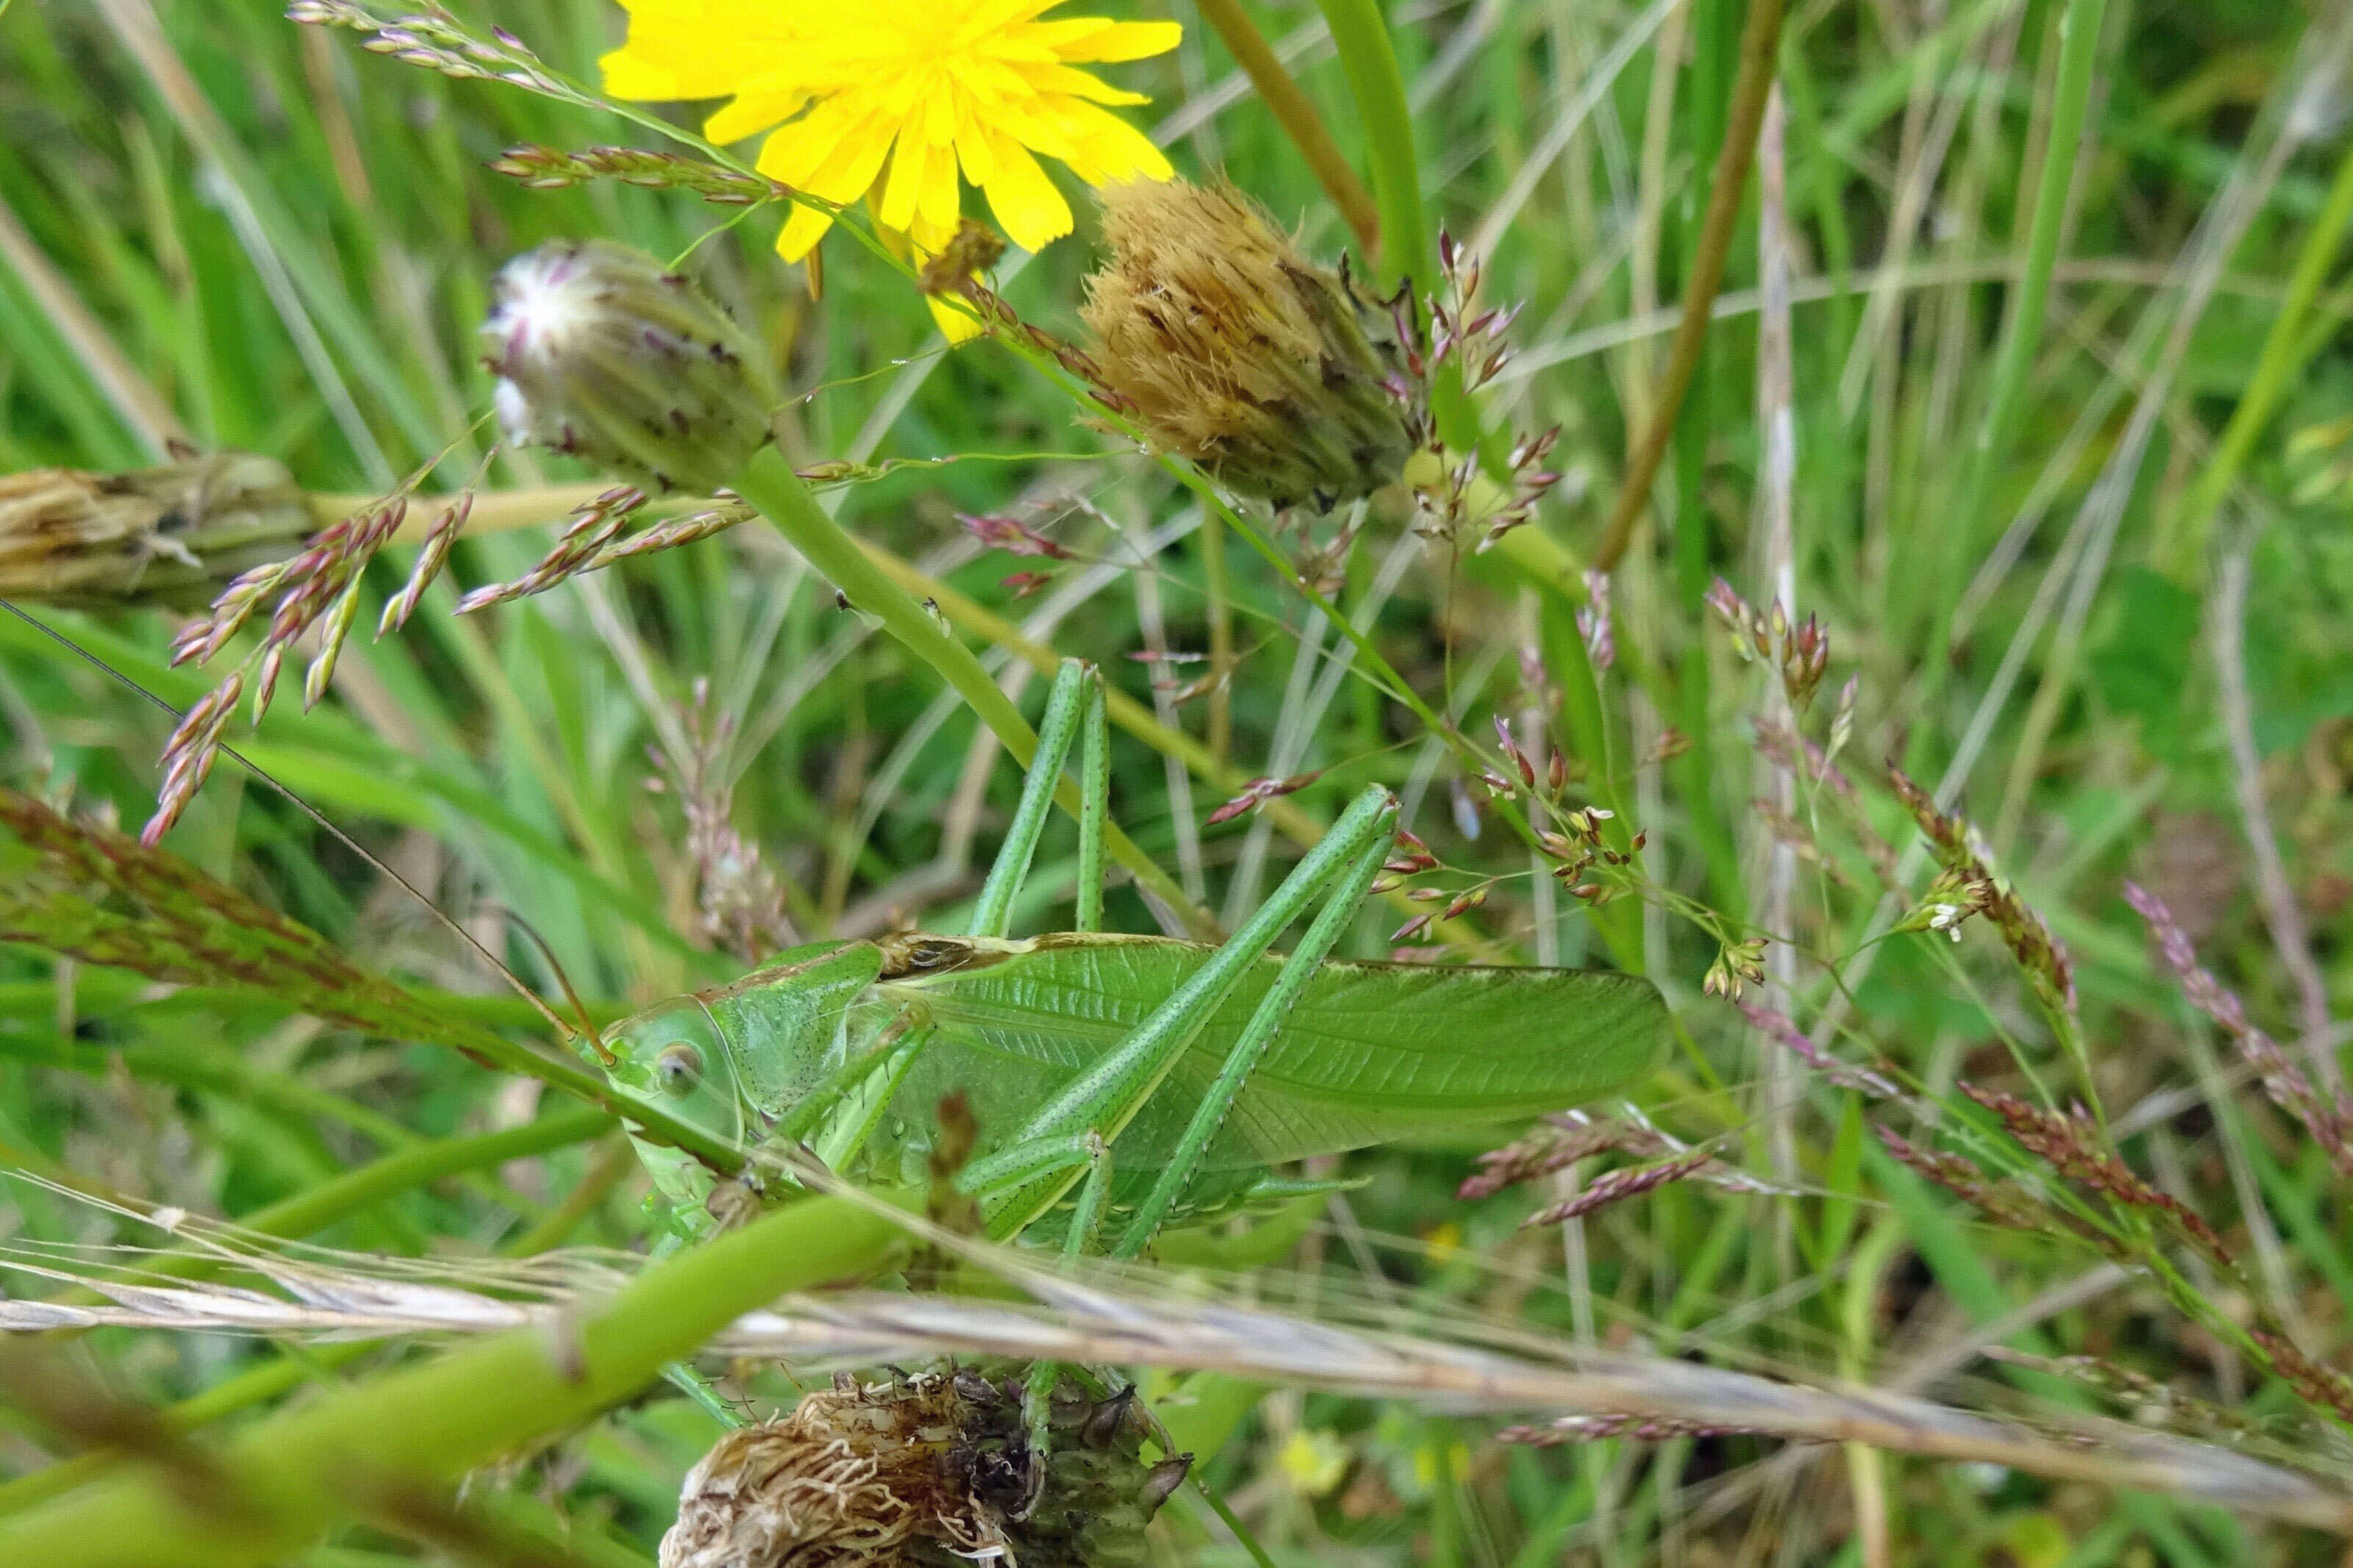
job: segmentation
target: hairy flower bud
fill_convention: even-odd
[[[85,607],[156,604],[178,607],[199,605],[247,569],[281,558],[321,524],[300,488],[279,460],[252,453],[219,452],[155,467],[111,474],[51,468],[0,477],[0,599]]]
[[[550,242],[509,261],[497,279],[495,307],[480,331],[487,364],[498,376],[495,410],[510,444],[547,446],[659,490],[710,491],[730,484],[769,436],[771,415],[780,400],[763,355],[730,318],[690,282],[645,253],[599,240]]]
[[[1094,353],[1105,390],[1134,411],[1155,447],[1187,458],[1231,490],[1283,506],[1309,500],[1325,507],[1364,495],[1397,479],[1416,446],[1403,359],[1390,312],[1343,274],[1311,265],[1263,210],[1229,186],[1202,187],[1177,181],[1110,185],[1103,195],[1112,258],[1090,279],[1083,317],[1100,342]]]

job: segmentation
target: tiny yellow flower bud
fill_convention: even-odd
[[[498,276],[494,309],[481,330],[486,363],[499,376],[494,403],[505,437],[512,445],[544,445],[659,489],[707,493],[732,482],[766,438],[780,398],[762,354],[730,318],[682,276],[668,271],[651,256],[606,241],[553,241],[512,259]]]
[[[1106,391],[1134,412],[1155,447],[1187,458],[1231,490],[1283,506],[1308,500],[1327,508],[1396,481],[1417,445],[1409,381],[1387,309],[1339,273],[1312,265],[1261,209],[1230,186],[1201,187],[1180,181],[1112,185],[1103,195],[1111,260],[1090,279],[1083,317],[1100,342],[1094,353]]]

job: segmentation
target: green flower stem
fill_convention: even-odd
[[[1376,203],[1333,138],[1320,113],[1284,66],[1238,0],[1198,0],[1198,9],[1223,41],[1278,123],[1297,148],[1368,256],[1379,254],[1382,222]]]
[[[1651,419],[1633,447],[1628,468],[1592,561],[1598,571],[1611,572],[1624,555],[1671,442],[1704,348],[1713,306],[1722,281],[1772,80],[1784,14],[1783,0],[1751,0],[1741,40],[1739,64],[1725,134],[1719,150],[1667,368],[1653,396]]]
[[[392,1488],[422,1480],[448,1480],[542,1436],[578,1424],[654,1381],[665,1365],[690,1355],[736,1318],[793,1290],[871,1273],[887,1260],[902,1233],[887,1217],[845,1197],[808,1198],[649,1268],[575,1325],[510,1331],[259,1422],[208,1454],[204,1491],[192,1494],[188,1476],[145,1469],[113,1477],[0,1526],[0,1562],[58,1568],[174,1568],[277,1562]]]
[[[875,615],[890,634],[955,688],[1020,763],[1027,765],[1035,752],[1036,734],[972,653],[886,574],[851,536],[828,517],[786,458],[772,446],[762,448],[734,486],[743,499],[766,517],[813,567],[834,584],[856,608]],[[1214,940],[1215,927],[1208,914],[1195,907],[1176,881],[1113,825],[1105,837],[1112,855],[1159,900],[1181,913],[1197,933]],[[1067,778],[1060,781],[1056,798],[1074,819],[1081,809],[1077,786]]]
[[[1318,0],[1350,82],[1367,140],[1381,241],[1377,261],[1379,281],[1392,285],[1404,277],[1426,279],[1433,276],[1409,104],[1379,0]]]
[[[2179,581],[2192,581],[2203,561],[2214,518],[2228,489],[2285,392],[2326,339],[2306,333],[2305,327],[2322,284],[2336,261],[2353,216],[2353,145],[2348,145],[2325,203],[2299,249],[2282,303],[2272,320],[2255,369],[2216,447],[2178,512],[2168,521],[2158,544],[2157,563]]]

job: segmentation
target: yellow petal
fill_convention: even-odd
[[[733,101],[711,115],[705,121],[704,135],[712,142],[724,146],[786,121],[808,103],[808,95],[802,89],[772,82],[751,82],[739,87]]]
[[[769,0],[629,0],[630,26],[626,45],[600,59],[607,91],[619,98],[646,100],[726,97],[790,59],[796,37],[806,31],[806,19],[786,14]]]
[[[797,205],[779,234],[776,248],[783,259],[788,263],[803,260],[835,221],[829,214],[815,207]]]
[[[961,217],[961,196],[956,160],[949,144],[944,142],[927,144],[927,156],[923,181],[917,193],[917,213],[921,226],[954,232]]]
[[[843,189],[843,177],[838,171],[845,153],[861,150],[856,144],[871,139],[859,135],[866,123],[839,98],[822,101],[801,119],[778,128],[765,142],[756,166],[761,173],[789,185],[838,201],[853,200],[864,188]]]
[[[1057,121],[1071,150],[1063,156],[1076,173],[1092,186],[1134,178],[1166,180],[1174,174],[1173,167],[1161,151],[1127,121],[1091,105],[1066,100]]]
[[[994,175],[997,165],[984,119],[976,115],[967,117],[958,128],[955,143],[964,179],[976,187],[986,187]]]
[[[1040,24],[1034,31],[1060,59],[1072,62],[1117,62],[1148,58],[1173,49],[1181,41],[1182,26],[1175,21],[1122,22],[1087,16]]]
[[[1071,230],[1073,218],[1067,202],[1029,152],[1010,137],[1000,134],[991,136],[992,176],[984,187],[993,214],[1008,237],[1024,249],[1035,251]]]
[[[969,310],[935,297],[927,300],[934,319],[952,346],[958,346],[980,335],[984,329],[976,317]]]
[[[1023,77],[1035,93],[1050,98],[1062,96],[1110,105],[1135,105],[1151,101],[1147,95],[1113,87],[1092,74],[1066,66],[1051,65],[1023,67]]]
[[[918,206],[918,200],[933,150],[928,144],[902,134],[895,145],[876,213],[877,221],[892,228],[907,229],[914,220]]]

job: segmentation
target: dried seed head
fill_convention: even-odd
[[[1229,186],[1201,187],[1180,181],[1116,184],[1102,192],[1112,259],[1090,279],[1083,316],[1100,342],[1094,354],[1103,386],[1116,405],[1133,407],[1155,447],[1187,458],[1232,490],[1283,506],[1309,500],[1325,507],[1364,495],[1397,479],[1416,446],[1402,362],[1389,312],[1343,275],[1311,264],[1261,208]]]
[[[90,608],[148,604],[189,607],[202,605],[228,582],[250,568],[281,558],[319,525],[301,489],[277,459],[249,453],[222,452],[113,475],[51,468],[0,477],[0,599]]]
[[[728,485],[768,437],[770,416],[780,400],[762,355],[730,318],[687,280],[644,253],[602,241],[554,241],[513,258],[498,275],[495,307],[480,331],[487,364],[499,376],[494,401],[504,436],[512,445],[546,445],[659,490],[708,491]]]
[[[1095,1399],[1068,1379],[1055,1387],[1047,1415],[1052,1450],[1041,1458],[1029,1450],[1018,1373],[999,1383],[967,1371],[863,1385],[846,1379],[805,1397],[790,1415],[724,1436],[686,1479],[677,1521],[660,1543],[660,1568],[841,1568],[1000,1560],[1031,1568],[1138,1568],[1147,1561],[1144,1528],[1185,1474],[1187,1459],[1146,1462],[1140,1455],[1144,1421],[1131,1396]]]

